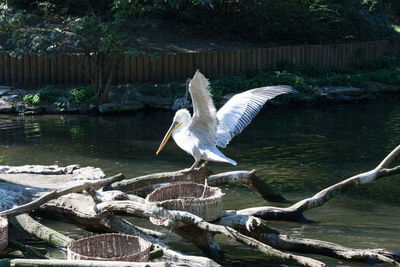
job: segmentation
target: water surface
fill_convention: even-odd
[[[258,169],[258,175],[288,199],[294,201],[307,197],[332,184],[358,173],[372,169],[394,148],[400,143],[400,110],[399,99],[385,99],[368,103],[333,105],[321,107],[301,107],[269,108],[263,110],[243,133],[236,137],[223,152],[238,162],[236,167],[220,163],[210,163],[208,167],[216,173],[225,171]],[[125,116],[79,116],[61,115],[26,117],[0,115],[0,165],[42,164],[46,165],[57,164],[61,166],[72,164],[101,167],[108,176],[121,172],[130,177],[162,171],[173,171],[191,166],[194,160],[170,141],[158,157],[155,153],[173,117],[171,112],[153,110]],[[319,208],[306,212],[305,216],[317,223],[306,224],[270,222],[283,233],[299,237],[316,238],[358,248],[385,248],[400,251],[400,175],[382,179],[343,194]],[[218,239],[226,251],[227,264],[237,266],[266,266],[263,255],[218,236]],[[224,187],[225,195],[223,204],[225,209],[236,209],[262,205],[282,205],[278,203],[268,203],[243,186]],[[331,266],[361,266],[363,265],[315,256]],[[177,242],[178,249],[190,254],[199,254],[196,248],[185,243]],[[70,234],[79,233],[73,226],[68,231],[63,224],[54,224]]]

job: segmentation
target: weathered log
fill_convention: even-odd
[[[178,182],[187,181],[194,181],[205,180],[212,172],[204,168],[200,168],[199,170],[192,170],[186,169],[173,172],[157,173],[138,177],[116,182],[110,185],[105,187],[104,190],[118,190],[124,192],[132,192],[148,186],[159,184]]]
[[[211,175],[207,179],[208,185],[212,186],[216,186],[238,184],[245,185],[258,194],[264,199],[268,201],[281,202],[287,202],[287,200],[281,195],[277,193],[267,184],[262,180],[255,175],[257,171],[254,170],[250,171],[237,171],[227,172]],[[158,180],[149,180],[150,185],[133,190],[128,191],[140,197],[145,197],[156,189],[164,185],[160,184]],[[121,185],[126,184],[136,183],[133,179],[124,182],[116,183],[112,185],[105,190],[107,190],[111,188],[127,190]],[[185,176],[180,176],[180,178],[175,179],[174,182],[193,181],[199,181],[203,184],[205,177],[200,177],[203,179],[199,179],[194,177],[191,178],[196,178],[192,180]],[[144,179],[149,179],[153,177],[153,175],[150,176],[144,176]],[[170,173],[165,173],[165,175],[169,175],[180,172],[181,171]],[[158,175],[160,174],[153,174]]]
[[[339,194],[354,188],[362,184],[369,183],[377,179],[400,173],[400,165],[393,168],[387,168],[400,156],[400,144],[387,156],[382,161],[377,167],[369,171],[351,177],[322,190],[313,196],[302,200],[289,207],[285,208],[270,207],[268,206],[248,208],[237,211],[236,214],[247,215],[252,215],[263,219],[278,220],[286,220],[299,221],[304,220],[303,213],[310,209],[319,207],[323,205],[328,201]]]
[[[54,230],[49,228],[33,219],[33,218],[26,214],[21,214],[15,217],[15,218],[19,225],[27,232],[48,243],[57,247],[66,247],[74,240]]]
[[[104,261],[72,260],[49,260],[27,259],[0,259],[0,267],[17,266],[21,266],[21,267],[25,266],[29,267],[33,266],[40,267],[51,267],[55,266],[70,267],[90,267],[94,266],[101,267],[170,267],[175,266],[168,263],[140,262],[134,262],[112,261]]]
[[[14,216],[28,212],[32,211],[34,209],[39,207],[43,204],[53,199],[59,198],[61,196],[72,193],[80,192],[89,188],[93,188],[97,189],[112,183],[120,180],[125,178],[122,174],[117,174],[117,175],[104,179],[91,182],[86,182],[76,185],[70,187],[65,189],[52,191],[29,203],[7,210],[0,212],[0,216],[8,216],[6,217]]]
[[[195,215],[182,211],[173,211],[164,209],[156,206],[137,203],[130,201],[112,201],[101,203],[96,205],[96,209],[102,212],[115,212],[113,211],[125,212],[131,215],[145,217],[155,217],[161,219],[168,219],[181,222],[195,226],[205,231],[222,234],[234,240],[257,249],[272,258],[277,259],[286,263],[297,264],[304,266],[325,266],[325,264],[319,261],[309,258],[279,251],[255,239],[242,234],[230,227],[223,226],[210,223]]]

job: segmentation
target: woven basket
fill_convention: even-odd
[[[128,235],[111,233],[113,234],[100,234],[80,239],[71,243],[67,248],[68,260],[92,260],[115,261],[146,262],[149,261],[149,255],[151,246],[150,242],[146,241],[139,237]]]
[[[205,185],[189,182],[182,183],[178,183],[156,189],[146,197],[147,202],[152,203],[170,210],[180,210],[189,212],[202,218],[206,221],[212,221],[220,218],[222,207],[222,196],[224,195],[220,188],[207,186],[204,198],[201,198]],[[163,225],[164,220],[154,218],[150,218],[151,222],[157,225]]]
[[[8,243],[8,219],[5,217],[0,216],[0,250],[2,250],[7,247]]]

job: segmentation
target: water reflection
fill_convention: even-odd
[[[246,169],[258,169],[258,175],[274,188],[293,201],[309,196],[321,189],[350,176],[373,168],[395,147],[400,143],[400,106],[396,98],[357,105],[335,105],[323,107],[301,107],[266,109],[260,113],[244,132],[235,138],[223,152],[238,162],[238,167],[217,163],[210,163],[209,167],[215,172]],[[61,165],[76,164],[102,167],[108,175],[122,172],[131,177],[155,172],[175,170],[191,166],[193,159],[170,141],[157,158],[155,152],[173,117],[173,113],[155,110],[127,116],[42,116],[32,117],[0,116],[0,163],[11,165],[34,164],[57,164]],[[306,216],[320,223],[311,225],[272,223],[284,233],[325,240],[356,247],[385,247],[389,249],[399,250],[400,230],[400,176],[375,181],[373,185],[364,185],[331,201],[325,207],[307,212]],[[239,186],[225,187],[224,208],[229,209],[269,204],[245,187]],[[230,241],[223,239],[221,243],[228,249],[229,260],[233,266],[243,259],[234,255],[247,255],[246,265],[265,265],[259,254]],[[322,258],[330,265],[342,265],[339,261]]]

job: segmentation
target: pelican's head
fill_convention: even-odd
[[[174,132],[174,131],[178,131],[186,126],[190,123],[191,117],[189,111],[186,109],[181,109],[176,112],[176,113],[173,119],[173,121],[168,131],[162,141],[156,153],[157,156],[159,153],[163,148],[171,136]]]

